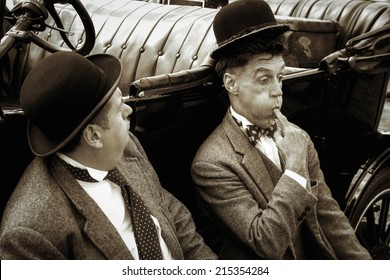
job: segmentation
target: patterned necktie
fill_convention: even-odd
[[[247,125],[247,126],[244,130],[252,144],[256,146],[256,145],[260,139],[261,136],[267,136],[271,138],[273,138],[273,136],[277,128],[276,122],[274,125],[266,129],[262,128],[258,128],[257,126],[253,125]],[[241,121],[233,117],[234,121],[239,125],[239,127],[243,129],[243,125]]]
[[[125,204],[129,213],[132,217],[132,221],[134,228],[136,242],[140,260],[162,260],[162,254],[155,225],[148,210],[140,196],[133,191],[117,168],[116,168],[108,172],[106,178],[118,185],[121,189],[122,195],[125,201]],[[70,171],[74,178],[87,182],[99,182],[92,178],[86,169],[77,168],[60,159],[61,163]]]
[[[140,260],[162,260],[162,255],[161,248],[159,242],[156,228],[149,212],[140,196],[134,192],[132,188],[127,184],[126,180],[116,167],[108,173],[107,178],[121,187],[123,197],[124,197],[129,213],[131,213],[134,227],[136,241]]]

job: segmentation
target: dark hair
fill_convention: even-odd
[[[100,126],[104,129],[109,129],[110,127],[109,121],[107,115],[111,106],[110,103],[106,103],[96,116],[84,127],[81,129],[79,131],[61,150],[61,152],[70,152],[74,150],[75,148],[80,142],[82,135],[83,132],[86,126],[90,124],[94,124]]]
[[[246,64],[253,55],[263,53],[269,53],[273,55],[279,54],[277,55],[283,54],[284,50],[284,37],[285,36],[281,35],[277,38],[273,39],[265,39],[261,38],[248,42],[243,42],[240,45],[236,44],[233,46],[224,50],[216,64],[215,69],[218,75],[222,77],[229,68],[241,67]]]

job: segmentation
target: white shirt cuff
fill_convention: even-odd
[[[290,170],[286,169],[284,172],[284,174],[288,176],[298,182],[300,186],[301,185],[304,188],[306,188],[307,180],[303,177],[296,173]]]

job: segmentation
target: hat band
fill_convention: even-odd
[[[241,31],[235,34],[227,39],[223,41],[218,44],[220,46],[227,44],[237,39],[254,31],[265,27],[271,26],[275,26],[278,24],[275,22],[266,22],[268,23],[263,23],[258,25],[250,26],[252,27],[247,27]]]

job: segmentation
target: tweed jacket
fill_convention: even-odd
[[[113,225],[94,201],[88,195],[54,155],[46,158],[35,158],[25,172],[8,203],[1,222],[0,251],[1,259],[132,259],[133,257]],[[163,237],[174,259],[215,259],[216,255],[205,244],[201,236],[196,233],[196,228],[189,212],[182,203],[161,187],[156,174],[137,139],[131,134],[132,139],[125,150],[123,158],[118,168],[127,179],[130,185],[141,197],[153,216],[157,218],[160,224]]]
[[[220,245],[218,254],[220,258],[246,259],[297,259],[301,258],[332,259],[371,259],[369,253],[360,245],[348,220],[340,209],[337,202],[331,197],[331,193],[324,180],[317,154],[312,143],[308,144],[308,175],[310,179],[306,189],[301,186],[294,180],[286,175],[270,160],[263,154],[256,149],[234,121],[229,109],[222,122],[202,145],[199,149],[193,161],[191,174],[207,216],[220,226],[224,242],[219,238]]]

